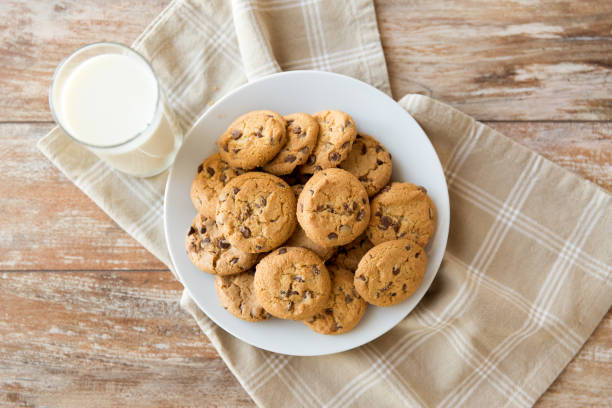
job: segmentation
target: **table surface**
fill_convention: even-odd
[[[38,152],[34,143],[53,127],[46,98],[53,70],[60,60],[81,45],[105,39],[129,44],[165,6],[168,0],[85,0],[39,1],[3,0],[0,4],[0,197],[3,214],[0,224],[0,406],[108,407],[113,406],[254,406],[192,319],[178,307],[181,286],[164,266],[125,233]],[[611,191],[612,182],[612,1],[582,1],[382,0],[375,3],[394,96],[412,92],[423,93],[452,104],[554,162]],[[612,398],[612,315],[610,311],[581,351],[539,401],[538,407],[607,405]]]

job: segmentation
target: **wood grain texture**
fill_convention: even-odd
[[[145,271],[141,272],[74,272],[0,273],[0,406],[57,407],[196,407],[209,406],[244,407],[253,406],[249,397],[232,375],[192,318],[180,310],[178,302],[182,288],[169,271]]]
[[[181,288],[164,266],[119,228],[36,150],[34,142],[51,128],[46,92],[56,64],[77,47],[94,41],[111,40],[126,43],[133,41],[169,0],[91,0],[35,1],[5,0],[0,3],[0,120],[0,139],[0,206],[4,211],[0,223],[0,406],[88,407],[129,406],[163,407],[178,406],[254,406],[190,317],[178,309],[177,301]],[[607,189],[612,190],[612,103],[610,97],[612,74],[612,3],[604,0],[582,2],[545,0],[494,2],[483,0],[376,0],[377,15],[395,97],[410,92],[422,93],[441,99],[482,120],[522,144]],[[608,406],[612,396],[612,312],[609,313],[581,351],[541,399],[537,407],[580,406]]]
[[[398,1],[376,1],[377,14],[394,95],[398,98],[409,92],[418,92],[448,102],[467,113],[481,120],[545,120],[556,119],[609,120],[612,114],[612,102],[610,91],[612,84],[612,1],[513,0],[509,1],[469,0],[432,0]]]

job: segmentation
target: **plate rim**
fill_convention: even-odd
[[[331,76],[354,82],[360,86],[365,85],[386,99],[399,106],[410,118],[425,137],[426,141],[434,153],[437,163],[442,173],[445,206],[448,210],[448,222],[438,227],[436,234],[443,233],[441,245],[442,254],[438,263],[435,267],[431,280],[412,308],[394,325],[377,333],[361,343],[338,348],[333,351],[318,353],[297,351],[292,353],[277,350],[262,344],[256,344],[252,341],[246,339],[241,333],[226,327],[208,313],[200,304],[183,281],[169,244],[170,236],[168,221],[168,212],[169,188],[176,165],[174,161],[168,171],[167,179],[165,184],[163,214],[164,234],[170,259],[179,281],[198,307],[213,323],[226,332],[253,347],[280,354],[296,356],[316,356],[331,355],[346,351],[351,350],[374,341],[394,328],[406,318],[418,306],[436,278],[442,263],[447,247],[450,228],[450,201],[448,187],[443,167],[437,152],[429,137],[414,117],[396,101],[392,97],[375,87],[365,82],[350,76],[333,72],[313,70],[293,70],[271,74],[243,84],[224,95],[202,113],[184,136],[179,152],[185,143],[194,133],[209,112],[229,98],[245,88],[261,82],[273,80],[279,77],[287,76],[314,75]]]

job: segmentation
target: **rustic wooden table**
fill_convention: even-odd
[[[163,265],[125,233],[38,152],[34,143],[54,126],[46,100],[51,74],[59,61],[82,44],[103,40],[131,43],[169,0],[88,0],[38,1],[3,0],[0,6],[0,204],[3,214],[0,224],[0,406],[106,407],[111,406],[254,406],[195,323],[177,304],[182,289]],[[383,0],[375,2],[394,95],[399,97],[408,92],[422,92],[456,106],[562,166],[610,190],[612,186],[612,1],[551,1],[423,0],[403,1]],[[537,404],[541,406],[607,405],[612,398],[612,312],[608,314],[582,350]]]

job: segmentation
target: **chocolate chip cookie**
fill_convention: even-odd
[[[417,290],[421,283],[425,274],[427,265],[427,256],[422,247],[412,240],[403,239],[384,242],[374,247],[362,258],[355,273],[354,284],[357,291],[367,302],[379,306],[390,306],[398,304],[405,300]]]
[[[228,181],[245,172],[241,169],[232,168],[227,162],[223,161],[218,153],[212,155],[203,161],[197,169],[197,173],[192,183],[190,194],[192,202],[198,212],[210,218],[214,218],[219,194],[222,189]]]
[[[280,318],[294,320],[304,320],[320,312],[326,304],[330,294],[331,286],[329,274],[323,262],[316,254],[304,248],[290,247],[282,247],[275,250],[261,260],[256,267],[255,282],[255,293],[258,300],[269,313]]]
[[[309,157],[317,140],[319,132],[319,126],[316,120],[310,115],[303,113],[294,113],[284,117],[287,124],[286,132],[287,142],[280,152],[269,162],[262,169],[276,175],[285,175],[291,173],[297,166],[305,163]]]
[[[304,165],[300,167],[300,172],[305,173],[313,173],[324,169],[336,167],[347,157],[356,138],[356,128],[353,119],[347,114],[343,112],[335,110],[327,110],[316,113],[313,116],[319,124],[319,136],[313,152]]]
[[[339,247],[334,259],[334,262],[340,267],[354,272],[357,268],[358,264],[363,256],[374,246],[367,237],[365,233],[358,238],[346,245]]]
[[[389,181],[391,177],[392,169],[391,155],[377,140],[370,136],[362,134],[358,134],[351,150],[348,156],[339,166],[355,176],[364,186],[367,192],[370,197],[374,195],[384,187]]]
[[[354,278],[353,273],[349,270],[331,264],[327,265],[331,278],[331,293],[329,299],[322,312],[304,321],[313,331],[324,334],[340,334],[345,333],[353,329],[361,319],[365,313],[367,307],[367,303],[357,292],[354,286]]]
[[[296,224],[296,199],[289,185],[278,177],[263,172],[249,172],[232,179],[224,188],[219,197],[216,220],[219,227],[230,243],[245,252],[252,253],[268,252],[282,244],[293,234]]]
[[[425,188],[411,183],[393,183],[385,188],[371,201],[372,216],[367,229],[367,236],[375,245],[386,241],[405,238],[415,240],[420,246],[426,246],[434,232],[436,221],[436,213],[434,205]]]
[[[221,158],[233,167],[242,168],[248,170],[265,164],[277,155],[286,143],[286,122],[280,114],[267,110],[249,112],[235,120],[222,135],[218,142]]]
[[[215,288],[222,306],[230,313],[236,317],[246,321],[256,322],[267,319],[269,315],[264,309],[257,299],[254,292],[254,276],[255,270],[229,276],[215,276]]]
[[[186,239],[186,247],[189,258],[196,267],[205,272],[218,275],[227,275],[236,274],[247,270],[257,263],[258,256],[256,254],[246,253],[240,250],[227,241],[217,226],[214,219],[198,214],[195,218],[192,225],[189,230]]]
[[[317,244],[326,247],[330,247],[347,244],[360,235],[367,227],[370,216],[370,207],[367,194],[364,187],[353,175],[342,169],[332,168],[315,173],[311,179],[306,183],[298,199],[298,208],[297,215],[298,221],[308,237]]]

